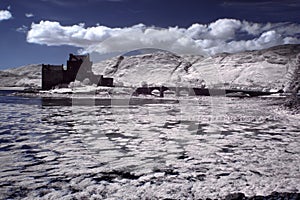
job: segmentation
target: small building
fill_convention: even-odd
[[[104,78],[103,75],[95,75],[92,71],[92,63],[90,59],[89,55],[76,55],[70,54],[67,62],[67,66],[59,65],[42,65],[42,89],[47,90],[51,89],[57,86],[67,85],[75,80],[82,81],[87,78],[89,79],[91,83],[96,84],[99,86],[106,86],[113,87],[113,78]]]

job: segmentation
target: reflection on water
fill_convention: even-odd
[[[138,105],[151,104],[172,103],[178,103],[178,100],[173,99],[147,98],[94,98],[84,97],[78,98],[54,98],[44,97],[40,99],[43,106],[119,106]]]
[[[249,196],[257,194],[268,194],[274,191],[296,192],[300,190],[300,173],[299,163],[300,147],[299,124],[274,114],[270,100],[217,98],[211,97],[189,99],[185,98],[171,101],[132,100],[133,103],[126,104],[129,100],[117,101],[103,100],[104,104],[87,106],[73,99],[66,103],[66,99],[26,99],[18,97],[8,97],[0,96],[1,119],[0,138],[0,198],[29,198],[47,199],[52,198],[89,198],[138,199],[173,198],[177,199],[196,198],[217,198],[233,192],[243,192]]]

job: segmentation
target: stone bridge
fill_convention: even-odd
[[[188,96],[224,96],[228,94],[235,94],[239,93],[251,97],[274,94],[280,92],[273,92],[256,90],[252,90],[234,89],[220,89],[214,88],[214,89],[191,87],[174,87],[158,86],[154,86],[152,87],[138,87],[133,94],[134,95],[138,95],[142,94],[147,95],[153,95],[153,91],[155,91],[155,90],[159,91],[159,95],[160,97],[164,97],[164,93],[167,91],[174,91],[176,96],[180,96],[180,92],[184,91],[188,92]]]

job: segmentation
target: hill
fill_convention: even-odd
[[[132,56],[117,57],[95,64],[94,69],[95,73],[104,73],[104,75],[114,77],[116,81],[121,82],[125,85],[139,86],[143,81],[150,85],[195,85],[200,84],[203,79],[208,86],[222,85],[256,87],[280,88],[284,85],[289,85],[297,63],[297,56],[300,56],[300,45],[282,45],[263,50],[242,52],[233,54],[224,53],[209,57],[190,55],[178,55],[167,52],[155,52],[151,54]],[[105,67],[104,71],[98,71],[98,69],[102,69]]]
[[[42,65],[36,64],[37,65],[32,64],[34,65],[30,65],[13,68],[1,71],[0,72],[0,86],[5,87],[40,87],[41,85],[41,69]]]
[[[299,64],[300,52],[300,44],[295,45],[284,45],[273,47],[268,49],[235,53],[234,54],[224,53],[209,57],[205,57],[200,55],[178,55],[165,51],[141,51],[120,56],[93,64],[93,71],[97,74],[103,74],[109,77],[113,77],[118,85],[133,86],[140,86],[141,84],[156,85],[172,85],[197,86],[204,80],[207,86],[229,86],[271,88],[281,88],[282,85],[289,86],[296,68]],[[0,86],[41,86],[41,65],[30,65],[11,69],[0,71]]]

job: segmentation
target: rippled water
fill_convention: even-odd
[[[57,103],[67,101],[63,99],[56,99],[55,103],[41,98],[26,98],[1,95],[0,100],[1,117],[0,134],[0,198],[25,199],[55,199],[59,198],[74,199],[156,199],[173,198],[177,199],[220,198],[229,193],[242,192],[248,196],[269,194],[273,191],[286,192],[298,192],[300,188],[300,144],[299,121],[280,116],[275,111],[274,100],[261,100],[257,98],[245,99],[236,99],[215,97],[181,98],[176,101],[165,101],[137,100],[129,105],[115,101],[110,105],[106,103],[94,105],[76,104],[77,100],[70,100],[73,106]]]

